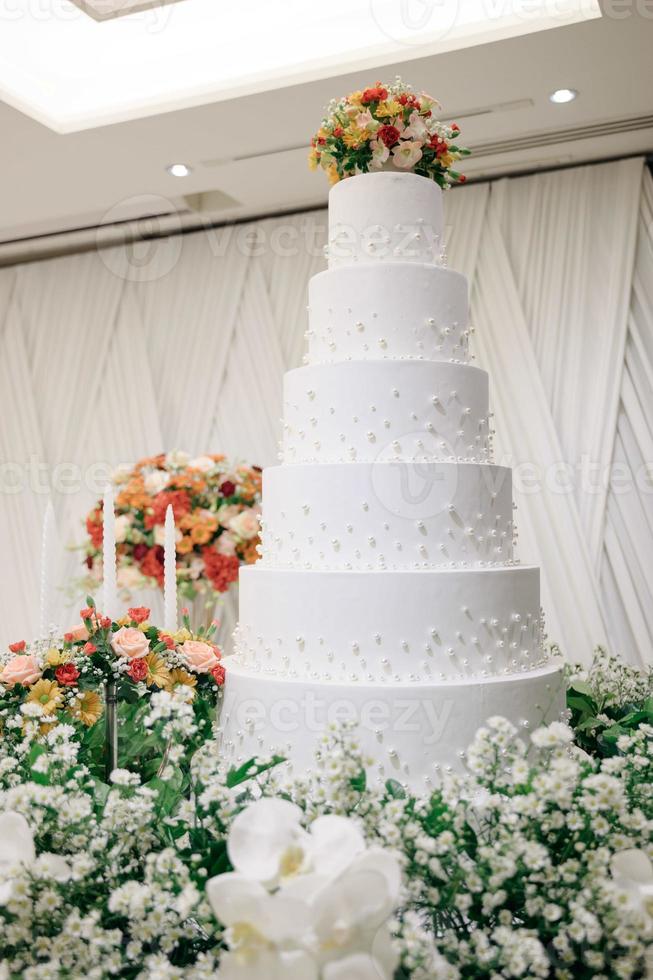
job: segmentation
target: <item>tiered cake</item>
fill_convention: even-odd
[[[235,655],[229,662],[223,712],[223,742],[226,755],[235,762],[281,750],[299,771],[310,766],[315,742],[328,724],[354,719],[379,779],[395,778],[420,791],[435,783],[444,768],[459,767],[475,731],[488,716],[500,714],[527,728],[558,717],[564,706],[561,665],[548,661],[543,648],[538,568],[517,565],[513,555],[511,470],[492,464],[487,373],[469,364],[467,283],[463,276],[442,266],[442,192],[435,182],[411,173],[381,172],[347,178],[330,190],[328,268],[309,282],[308,363],[285,377],[283,463],[264,472],[262,558],[256,565],[240,570],[240,618]]]

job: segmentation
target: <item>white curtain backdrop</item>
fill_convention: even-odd
[[[82,520],[114,465],[177,446],[194,453],[218,450],[263,466],[275,463],[280,426],[282,373],[301,363],[306,325],[306,283],[323,265],[326,213],[321,210],[0,270],[0,643],[30,637],[38,626],[40,526],[48,499],[54,502],[60,539],[70,545],[83,539]],[[477,361],[490,372],[497,460],[514,466],[521,559],[542,565],[543,598],[551,639],[559,642],[569,659],[588,661],[594,644],[607,642],[631,662],[650,662],[653,636],[653,498],[650,466],[653,457],[653,180],[640,159],[465,187],[447,195],[448,264],[469,276]],[[80,554],[68,550],[51,574],[59,586],[80,574]],[[69,622],[62,595],[56,615],[62,624]]]

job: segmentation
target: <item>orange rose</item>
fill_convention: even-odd
[[[123,627],[115,633],[111,642],[111,646],[116,655],[130,660],[146,656],[149,652],[150,648],[150,643],[146,636],[140,630],[130,627]]]
[[[181,645],[180,649],[185,658],[188,665],[195,673],[207,673],[214,669],[218,664],[220,659],[213,647],[203,641],[188,640]]]
[[[0,682],[8,686],[12,686],[18,683],[28,686],[33,684],[42,677],[41,672],[38,666],[35,658],[31,655],[20,655],[13,658],[6,664],[0,675]]]

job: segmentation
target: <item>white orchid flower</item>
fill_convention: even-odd
[[[387,977],[392,978],[392,974],[388,974],[382,964],[372,956],[368,954],[357,954],[328,964],[324,967],[322,975],[323,980],[383,980]]]
[[[254,957],[258,952],[299,943],[310,928],[309,908],[299,899],[285,895],[283,891],[271,895],[261,883],[237,873],[218,875],[207,883],[206,893],[215,915],[230,931],[231,945],[250,952]]]
[[[322,888],[310,901],[317,951],[324,964],[334,958],[334,954],[348,957],[367,956],[367,973],[360,973],[361,977],[374,976],[376,980],[391,980],[398,964],[397,958],[392,948],[386,924],[389,917],[398,905],[401,885],[401,876],[398,860],[388,852],[375,848],[358,857],[349,868]],[[368,973],[373,968],[376,974]]]
[[[309,833],[300,825],[304,814],[298,806],[282,799],[260,799],[237,816],[230,831],[227,848],[230,860],[236,872],[246,877],[263,883],[270,890],[302,873],[313,872],[320,876],[331,877],[349,865],[354,857],[365,850],[365,840],[355,824],[343,817],[329,816],[318,818],[313,824]]]
[[[308,831],[302,827],[303,811],[288,801],[263,798],[245,809],[233,822],[226,848],[235,871],[212,879],[207,884],[207,897],[218,920],[227,928],[226,939],[231,951],[222,958],[219,980],[255,980],[260,977],[299,980],[341,980],[392,980],[398,961],[392,947],[386,921],[399,903],[401,876],[398,860],[388,852],[377,848],[367,850],[361,830],[352,820],[337,815],[317,818]]]
[[[300,951],[291,952],[266,952],[262,954],[254,961],[247,961],[238,954],[226,953],[222,955],[216,980],[277,980],[318,980],[318,969],[314,961],[306,954]]]
[[[612,876],[616,884],[629,895],[632,904],[646,915],[653,924],[653,865],[646,853],[641,850],[632,848],[619,852],[613,856],[611,863]]]
[[[22,868],[30,868],[41,876],[61,881],[69,879],[71,872],[68,863],[57,854],[45,853],[37,857],[34,836],[24,815],[14,811],[5,811],[0,816],[0,905],[6,904],[12,897],[14,880]]]

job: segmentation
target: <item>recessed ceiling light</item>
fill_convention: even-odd
[[[576,90],[567,88],[562,88],[557,90],[556,90],[550,94],[549,99],[553,104],[562,104],[570,102],[577,98],[578,93]]]
[[[188,177],[192,171],[188,165],[181,163],[176,163],[168,166],[166,169],[169,174],[175,177]]]

